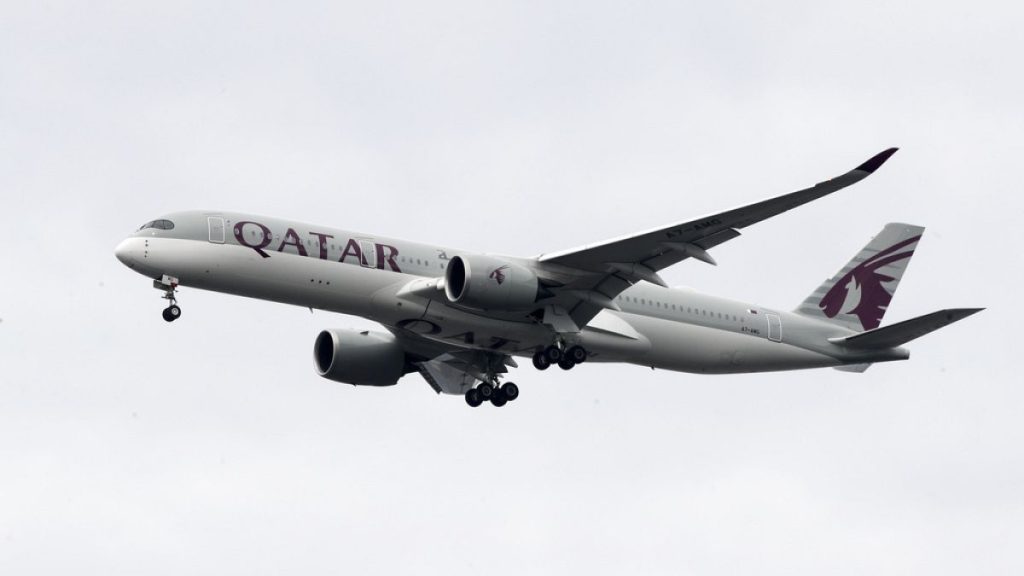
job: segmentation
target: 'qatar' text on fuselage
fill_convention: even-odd
[[[280,238],[276,248],[271,246],[275,237],[273,231],[264,224],[253,221],[242,221],[236,223],[233,228],[234,237],[241,245],[251,248],[264,258],[270,258],[269,251],[285,252],[286,248],[292,247],[297,255],[310,257],[302,238],[293,228],[288,228]],[[374,242],[376,268],[385,270],[385,265],[392,271],[401,272],[396,260],[399,253],[397,248],[393,246]],[[358,240],[350,237],[344,244],[339,262],[345,262],[349,258],[353,258],[359,265],[368,266],[368,261]],[[333,239],[333,235],[309,231],[308,236],[315,239],[318,253],[312,256],[328,260],[328,239]],[[253,227],[259,228],[259,233],[254,233]],[[251,237],[246,236],[247,228]]]

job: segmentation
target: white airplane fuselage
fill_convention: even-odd
[[[184,286],[369,318],[393,330],[407,331],[447,346],[529,357],[552,342],[552,328],[535,319],[468,308],[449,302],[443,290],[431,286],[443,277],[451,257],[465,251],[244,214],[195,211],[168,215],[174,229],[143,228],[117,246],[116,257],[134,270],[153,279],[171,277]],[[696,373],[742,373],[836,366],[864,361],[898,360],[909,356],[899,348],[882,353],[852,351],[830,343],[828,338],[841,338],[856,333],[843,327],[796,314],[706,295],[687,289],[671,289],[640,282],[613,298],[619,310],[606,308],[571,338],[589,351],[591,361],[625,362],[653,368]],[[529,266],[531,260],[502,257]]]

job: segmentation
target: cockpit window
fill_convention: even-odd
[[[174,228],[174,224],[172,221],[164,219],[160,219],[158,220],[150,221],[140,227],[137,231],[139,231],[150,228],[165,230],[170,230]]]

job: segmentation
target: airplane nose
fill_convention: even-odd
[[[117,259],[125,265],[129,267],[133,267],[135,260],[134,254],[135,250],[134,247],[136,243],[134,238],[128,238],[119,243],[114,252]]]

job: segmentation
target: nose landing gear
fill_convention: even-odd
[[[162,315],[163,319],[168,322],[172,322],[181,316],[181,310],[176,301],[175,294],[179,279],[165,275],[159,280],[154,280],[153,287],[164,292],[163,299],[168,300],[168,307],[163,310]]]

